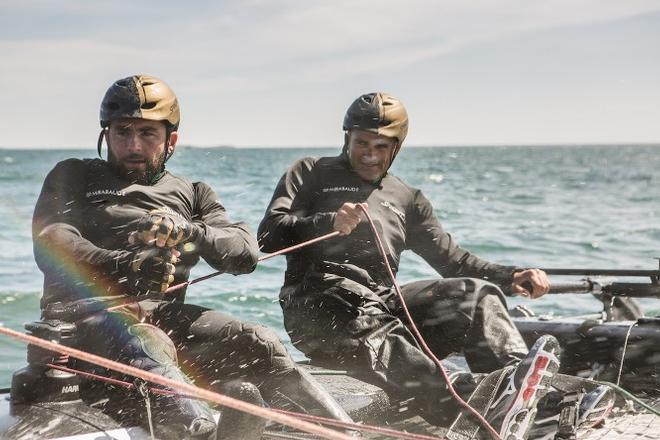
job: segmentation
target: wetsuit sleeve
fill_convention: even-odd
[[[197,236],[195,243],[203,259],[216,270],[234,274],[240,274],[252,272],[256,266],[258,255],[258,248],[256,240],[245,223],[239,222],[232,222],[228,216],[224,207],[220,202],[214,192],[208,185],[199,182],[194,184],[195,198],[195,208],[193,216],[193,222],[197,227]]]
[[[444,277],[470,277],[486,279],[501,286],[505,291],[509,290],[513,272],[518,268],[511,266],[504,266],[488,262],[472,254],[459,246],[447,232],[440,225],[430,202],[418,189],[414,195],[411,217],[406,235],[408,248],[412,250],[423,258],[437,271]]]
[[[104,279],[108,281],[107,286],[116,285],[124,270],[123,266],[128,264],[129,252],[109,250],[98,247],[83,236],[86,208],[85,194],[86,186],[85,177],[87,173],[86,165],[82,160],[70,159],[59,163],[46,177],[34,211],[32,227],[35,261],[45,276],[46,283],[61,286],[70,290],[82,286],[101,283]],[[111,293],[107,291],[98,293]]]
[[[281,249],[316,237],[333,231],[335,212],[321,212],[311,213],[316,189],[314,170],[316,159],[312,158],[305,158],[293,164],[282,177],[278,183],[265,215],[259,226],[258,233],[259,243],[263,252],[274,252]]]

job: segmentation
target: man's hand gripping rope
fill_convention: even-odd
[[[174,280],[175,266],[181,253],[175,248],[180,244],[184,244],[192,239],[196,230],[194,225],[166,208],[159,208],[151,211],[143,216],[139,221],[136,230],[129,235],[128,240],[131,245],[139,246],[138,250],[133,253],[128,268],[128,281],[129,289],[139,295],[165,292]]]

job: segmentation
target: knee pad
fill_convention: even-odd
[[[458,305],[458,309],[470,317],[478,307],[483,308],[485,303],[492,307],[506,308],[506,300],[500,288],[494,284],[484,280],[472,278],[456,278],[458,279],[442,280],[433,288],[441,291],[449,286],[451,299]]]
[[[481,298],[477,307],[483,310],[488,310],[492,314],[497,314],[503,316],[508,316],[509,314],[505,301],[497,295],[490,294],[486,294]]]
[[[266,368],[277,371],[288,370],[295,366],[286,349],[279,339],[275,332],[268,328],[263,326],[249,323],[235,323],[232,329],[233,334],[230,338],[235,338],[235,343],[243,349],[248,351],[251,357],[260,362],[264,363]]]
[[[150,324],[139,323],[129,326],[127,330],[129,335],[128,339],[122,348],[120,358],[127,359],[137,368],[150,369],[156,366],[173,366],[177,365],[177,354],[174,344],[164,331]]]

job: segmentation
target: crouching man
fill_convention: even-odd
[[[315,410],[321,415],[350,420],[333,399],[294,363],[274,332],[262,326],[240,321],[224,313],[184,302],[185,288],[167,297],[162,294],[172,283],[183,283],[189,279],[191,268],[202,258],[216,270],[235,275],[252,272],[257,264],[258,250],[256,240],[244,223],[232,221],[209,185],[184,179],[166,170],[166,163],[173,156],[179,136],[180,109],[173,90],[160,79],[146,75],[135,75],[115,81],[106,92],[100,108],[101,132],[98,141],[99,156],[105,139],[108,146],[107,159],[70,159],[59,162],[46,178],[34,212],[33,229],[35,259],[44,276],[44,290],[41,305],[43,319],[61,319],[69,312],[81,310],[81,304],[111,296],[122,295],[140,300],[136,304],[114,310],[68,316],[77,326],[77,348],[180,381],[194,380],[199,385],[220,388],[225,384],[240,397],[245,390],[235,382],[253,383],[266,401],[282,395],[308,409]],[[156,426],[177,428],[168,436],[206,438],[215,432],[215,424],[207,403],[183,397],[152,395],[152,418]],[[144,399],[103,385],[102,390],[111,398],[105,409],[121,420],[146,422]],[[96,367],[77,362],[77,368],[111,374]],[[181,371],[180,365],[186,365],[188,376]]]

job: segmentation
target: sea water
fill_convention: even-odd
[[[431,201],[442,224],[463,247],[490,261],[529,267],[578,267],[657,269],[660,252],[660,146],[592,146],[404,148],[390,170],[414,187],[420,188]],[[71,157],[94,157],[94,150],[18,150],[0,149],[0,325],[23,331],[23,323],[39,319],[39,302],[43,280],[32,254],[31,217],[43,180],[48,172],[58,161]],[[233,219],[245,221],[255,232],[278,180],[292,162],[300,157],[337,155],[340,149],[208,148],[180,147],[167,166],[173,173],[210,184]],[[277,297],[285,266],[285,257],[277,257],[261,263],[252,274],[240,276],[223,275],[192,286],[188,290],[187,301],[227,312],[241,319],[259,322],[275,329],[297,360],[304,356],[292,348],[282,324],[282,317]],[[547,295],[539,300],[512,299],[509,306],[522,303],[540,314],[562,315],[599,311],[601,305],[588,295]],[[9,386],[12,372],[25,364],[25,344],[0,336],[0,386]],[[422,259],[409,252],[403,256],[398,277],[403,282],[438,276]],[[646,315],[660,314],[660,300],[644,300],[643,305]],[[193,278],[214,271],[202,262],[192,271]]]

